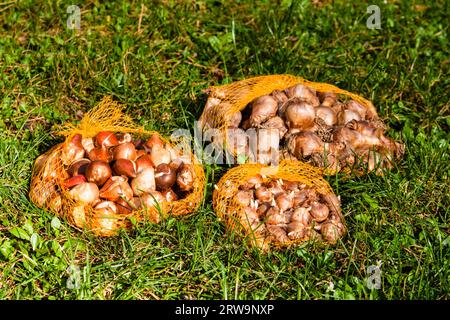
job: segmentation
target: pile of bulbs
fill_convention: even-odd
[[[190,157],[182,156],[170,145],[161,140],[158,135],[154,134],[147,140],[135,139],[128,133],[117,134],[107,131],[102,131],[93,138],[84,138],[79,134],[74,135],[69,142],[64,145],[61,154],[61,159],[65,167],[67,175],[61,185],[78,205],[91,205],[98,212],[106,215],[117,214],[128,214],[135,210],[157,207],[164,202],[171,202],[185,197],[194,188],[194,170]]]
[[[243,183],[236,194],[235,198],[239,205],[244,209],[240,218],[240,223],[248,230],[256,235],[258,239],[262,239],[264,244],[270,243],[285,244],[294,241],[312,239],[319,239],[331,243],[337,242],[345,233],[345,228],[340,213],[340,201],[334,194],[322,195],[312,188],[298,182],[279,179],[274,179],[264,182],[262,175],[256,175]]]
[[[385,127],[371,111],[354,100],[344,102],[338,101],[337,94],[329,92],[318,92],[307,86],[299,84],[282,91],[276,90],[269,95],[262,96],[254,100],[241,112],[234,113],[229,123],[228,129],[236,129],[230,131],[228,138],[233,140],[238,147],[240,143],[246,141],[244,130],[252,128],[265,132],[264,136],[259,135],[258,148],[265,148],[271,147],[264,141],[275,140],[280,141],[281,149],[281,157],[287,159],[297,159],[307,161],[316,166],[325,167],[338,171],[345,167],[350,168],[354,166],[360,167],[366,164],[369,171],[379,168],[391,168],[394,158],[400,158],[404,151],[404,146],[385,136]],[[256,152],[247,148],[245,154],[254,157]],[[257,152],[262,153],[269,151],[264,149]]]

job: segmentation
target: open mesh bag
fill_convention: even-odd
[[[65,141],[55,146],[37,158],[33,167],[29,195],[30,199],[39,207],[51,211],[60,217],[64,218],[74,227],[90,231],[99,236],[109,236],[116,235],[120,229],[130,229],[135,222],[147,221],[156,223],[169,214],[175,216],[188,214],[194,212],[202,202],[205,183],[205,177],[203,168],[192,153],[191,162],[193,166],[194,184],[193,189],[182,199],[170,202],[163,202],[156,206],[132,211],[128,214],[106,214],[97,212],[91,205],[73,201],[63,183],[69,176],[67,172],[70,161],[65,153],[65,148],[74,135],[79,134],[83,137],[93,137],[102,131],[109,131],[119,133],[129,133],[134,136],[144,138],[156,133],[165,143],[174,145],[175,141],[169,141],[160,136],[157,132],[144,130],[133,123],[130,117],[122,113],[123,106],[106,96],[97,106],[86,113],[78,125],[68,124],[58,133],[66,137]],[[175,148],[181,157],[183,151]]]
[[[236,150],[236,142],[231,143],[231,137],[236,138],[231,129],[236,129],[233,116],[238,112],[243,112],[256,99],[265,95],[269,95],[275,91],[284,91],[296,85],[300,84],[312,89],[317,93],[335,93],[339,99],[353,100],[365,109],[366,119],[370,119],[371,123],[382,135],[383,143],[387,144],[390,150],[386,150],[382,144],[376,154],[383,153],[383,161],[376,157],[368,150],[364,153],[356,154],[352,151],[352,163],[345,161],[339,168],[330,166],[322,159],[304,158],[298,159],[326,169],[326,173],[334,173],[339,171],[350,172],[350,168],[353,164],[358,163],[358,157],[363,155],[366,161],[377,162],[382,166],[371,164],[372,168],[368,171],[381,167],[391,168],[393,160],[402,157],[404,150],[404,146],[384,136],[385,127],[372,103],[368,100],[358,95],[329,84],[312,82],[299,77],[288,75],[269,75],[255,77],[220,86],[212,87],[206,90],[209,96],[199,121],[200,128],[204,131],[211,129],[219,130],[221,137],[216,142],[224,147],[231,154],[238,158],[239,154]],[[280,140],[280,159],[290,159],[297,158],[286,152],[288,143],[285,138],[284,142]],[[260,162],[254,158],[243,162]],[[357,167],[357,171],[361,172],[361,168]]]
[[[220,220],[224,221],[228,231],[240,234],[253,246],[266,250],[272,247],[279,248],[292,246],[310,240],[325,244],[334,244],[345,235],[346,231],[344,218],[341,212],[340,202],[327,182],[323,177],[319,169],[304,162],[288,160],[282,160],[278,166],[269,166],[261,164],[243,164],[230,169],[220,180],[215,187],[213,194],[213,202],[214,210]],[[330,239],[321,236],[319,232],[314,231],[314,226],[319,226],[312,220],[307,231],[296,239],[280,242],[275,240],[265,227],[269,222],[263,219],[257,223],[253,222],[248,210],[237,197],[238,192],[242,191],[247,182],[256,176],[261,176],[264,183],[270,181],[286,181],[298,183],[308,190],[312,189],[318,194],[329,209],[328,219],[321,223],[332,221],[338,223],[340,227],[339,234]]]

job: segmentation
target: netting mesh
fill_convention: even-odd
[[[131,133],[135,135],[144,137],[156,134],[165,142],[171,144],[175,142],[162,138],[158,132],[145,130],[133,124],[131,118],[122,112],[123,106],[106,96],[97,106],[85,114],[79,125],[65,124],[58,133],[66,137],[65,141],[55,146],[45,153],[37,158],[33,167],[31,179],[29,197],[39,207],[47,209],[64,218],[72,225],[81,229],[90,230],[96,235],[105,236],[115,235],[122,228],[128,229],[136,222],[143,221],[158,222],[168,214],[178,216],[194,212],[202,201],[205,183],[205,177],[203,168],[192,153],[191,157],[195,178],[194,187],[185,198],[171,202],[163,202],[159,208],[155,207],[132,211],[128,214],[100,214],[91,205],[76,203],[69,195],[67,189],[63,188],[63,182],[68,176],[67,167],[62,160],[62,154],[65,146],[75,134],[80,134],[84,137],[93,137],[102,131],[107,131],[125,133]]]
[[[312,82],[299,77],[288,75],[269,75],[256,77],[239,81],[226,85],[213,87],[209,89],[210,95],[203,112],[199,120],[200,124],[204,129],[209,128],[215,128],[223,131],[225,139],[228,137],[227,130],[232,116],[235,112],[243,110],[248,104],[258,97],[272,93],[275,90],[283,90],[298,84],[302,84],[310,87],[314,89],[318,92],[331,92],[344,95],[356,101],[366,108],[372,119],[377,119],[378,117],[376,110],[372,103],[360,96],[326,83]]]
[[[253,245],[265,249],[264,239],[255,233],[247,224],[241,222],[246,221],[246,214],[244,208],[236,199],[236,195],[241,185],[245,183],[248,179],[259,174],[263,177],[264,181],[275,180],[279,179],[301,183],[316,190],[320,194],[326,196],[334,193],[327,181],[323,178],[321,170],[306,163],[295,160],[282,160],[278,166],[269,166],[262,164],[243,164],[230,169],[220,180],[215,187],[213,194],[213,204],[214,210],[219,218],[225,223],[228,230],[242,232],[246,238]],[[336,206],[334,202],[326,200],[329,207],[340,219],[344,224],[344,219],[342,215],[340,206]],[[282,246],[291,246],[308,240],[308,237],[303,239],[292,241]]]

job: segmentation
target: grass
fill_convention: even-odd
[[[342,1],[284,1],[260,1],[258,6],[249,1],[185,1],[168,1],[145,3],[87,1],[81,8],[81,30],[71,30],[66,27],[68,1],[7,1],[0,5],[0,299],[446,299],[450,298],[449,153],[449,90],[448,1],[435,1],[425,4],[415,1],[373,2],[381,8],[381,30],[370,30],[366,26],[368,4]],[[251,76],[278,73],[295,74],[310,80],[331,83],[371,99],[390,128],[389,134],[407,145],[406,156],[396,168],[382,176],[368,175],[360,177],[329,176],[328,180],[341,199],[349,233],[336,247],[323,248],[307,245],[263,255],[241,243],[238,237],[227,234],[211,209],[211,189],[227,168],[207,165],[208,189],[203,206],[192,216],[177,219],[171,218],[158,225],[145,225],[131,233],[108,239],[100,239],[81,233],[32,204],[27,197],[32,163],[37,156],[62,139],[51,133],[56,125],[79,120],[83,113],[107,94],[127,106],[126,111],[140,125],[169,134],[176,128],[193,129],[193,121],[199,117],[206,99],[202,89]],[[366,284],[367,267],[381,263],[381,289],[369,289]],[[72,267],[79,271],[80,288],[68,289],[78,271],[70,273]]]

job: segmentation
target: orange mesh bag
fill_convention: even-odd
[[[272,245],[276,247],[287,247],[311,240],[332,244],[337,242],[346,232],[344,218],[341,213],[340,202],[327,182],[323,178],[319,169],[303,162],[290,160],[282,160],[278,166],[269,166],[261,164],[243,164],[230,169],[218,182],[213,193],[213,205],[218,218],[224,221],[229,231],[240,232],[251,245],[267,250]]]
[[[156,223],[168,215],[178,216],[194,212],[202,201],[205,184],[205,177],[203,168],[192,153],[185,155],[181,149],[174,147],[175,142],[164,139],[157,132],[144,130],[134,125],[130,117],[122,113],[123,107],[106,96],[97,106],[85,114],[79,125],[66,124],[59,133],[66,137],[65,141],[55,146],[37,158],[33,167],[29,195],[31,200],[39,207],[50,210],[57,215],[66,219],[72,226],[92,232],[96,235],[103,236],[116,235],[120,229],[130,229],[134,223],[147,221]],[[82,179],[83,186],[87,186],[87,181],[78,174],[71,176],[68,171],[73,170],[74,163],[89,153],[85,150],[81,151],[71,147],[75,140],[81,137],[88,141],[99,133],[106,131],[121,134],[121,138],[144,139],[151,137],[162,142],[162,146],[170,151],[170,159],[177,159],[179,167],[187,168],[184,172],[190,174],[191,183],[179,199],[174,199],[173,193],[165,192],[165,198],[158,197],[157,191],[148,195],[140,191],[139,201],[135,195],[131,202],[130,198],[124,199],[123,195],[130,195],[125,190],[135,190],[122,184],[127,178],[123,175],[113,183],[111,176],[103,187],[109,183],[109,190],[119,191],[120,197],[116,200],[106,199],[100,200],[98,194],[102,195],[102,186],[95,187],[90,185],[74,196],[73,189],[80,186],[78,178]],[[118,205],[120,199],[124,200]],[[152,203],[153,205],[141,205]]]
[[[377,168],[375,161],[381,167],[392,168],[391,161],[401,156],[404,150],[403,146],[384,136],[385,126],[379,118],[376,110],[372,103],[360,96],[329,84],[308,81],[302,78],[289,75],[271,75],[255,77],[208,89],[209,97],[199,121],[202,130],[217,129],[221,132],[221,139],[217,142],[226,146],[226,150],[236,157],[243,154],[248,156],[248,150],[240,152],[237,147],[245,134],[239,129],[275,129],[274,135],[279,135],[281,159],[297,159],[306,161],[316,166],[327,168],[327,172],[347,171],[352,165],[357,167],[364,163],[369,164],[369,171]],[[249,162],[268,163],[251,156]],[[298,105],[306,103],[311,105],[302,109]],[[257,112],[253,111],[256,103],[260,108]],[[306,139],[310,145],[301,145]],[[316,146],[314,150],[309,150],[311,145]],[[296,104],[296,106],[289,109],[290,104]],[[266,118],[264,112],[272,114]],[[262,117],[264,121],[256,121]]]

